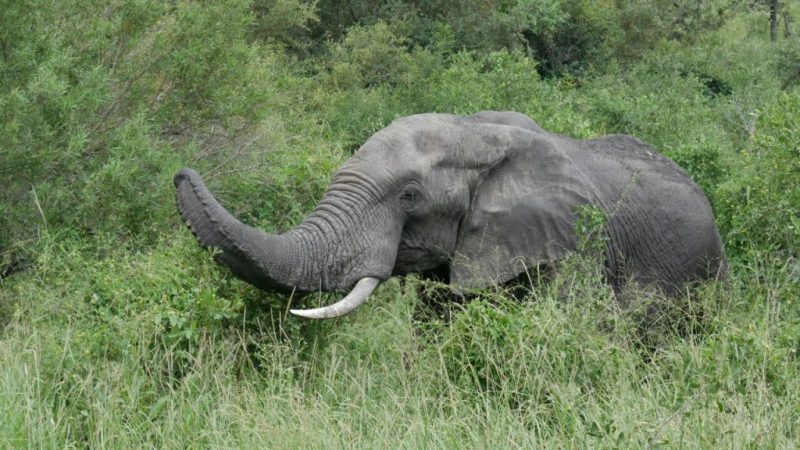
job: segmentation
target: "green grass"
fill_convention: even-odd
[[[418,297],[421,286],[414,279],[387,281],[365,307],[345,319],[323,323],[285,319],[280,307],[232,306],[221,327],[210,312],[204,326],[198,313],[203,291],[186,286],[192,307],[174,306],[176,315],[192,316],[199,324],[191,334],[171,333],[178,326],[152,317],[146,299],[124,311],[99,312],[89,292],[80,290],[88,278],[109,284],[94,288],[123,303],[152,296],[162,298],[168,283],[140,281],[179,277],[171,259],[195,253],[189,237],[179,236],[176,245],[101,264],[72,253],[68,266],[82,269],[71,273],[44,253],[37,274],[23,274],[3,283],[3,300],[11,310],[0,341],[0,447],[184,448],[189,447],[291,448],[382,447],[425,448],[545,447],[795,448],[800,437],[800,367],[797,360],[800,320],[796,307],[799,263],[764,260],[750,266],[735,266],[730,280],[701,288],[682,309],[669,310],[662,299],[653,296],[645,305],[614,302],[605,286],[585,276],[575,277],[568,263],[553,282],[536,287],[523,302],[511,300],[504,292],[486,293],[464,306],[455,306],[449,324],[433,318],[415,320],[415,309],[425,310]],[[273,301],[235,281],[228,288],[269,305]],[[215,268],[205,255],[194,259],[200,272]],[[657,313],[642,313],[655,304]]]

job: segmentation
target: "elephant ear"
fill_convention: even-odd
[[[569,154],[575,143],[568,138],[502,125],[486,125],[482,134],[483,140],[488,149],[484,154],[495,154],[496,158],[483,172],[472,197],[470,210],[462,223],[450,274],[451,282],[459,287],[474,288],[505,282],[540,264],[562,259],[577,247],[574,229],[575,212],[578,206],[589,203],[589,198],[581,172],[572,161]]]

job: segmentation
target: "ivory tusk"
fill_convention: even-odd
[[[378,278],[366,277],[359,280],[349,294],[341,300],[331,305],[308,310],[292,309],[289,311],[295,315],[308,318],[319,319],[336,318],[348,314],[365,302],[380,282]]]

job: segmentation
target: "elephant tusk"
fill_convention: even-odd
[[[349,294],[341,300],[331,305],[307,310],[291,309],[290,312],[295,315],[308,318],[319,319],[336,318],[348,314],[365,302],[380,282],[378,278],[366,277],[359,280]]]

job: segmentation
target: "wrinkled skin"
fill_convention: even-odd
[[[576,209],[583,205],[595,205],[607,215],[606,231],[609,244],[606,256],[607,280],[618,290],[630,277],[674,293],[688,282],[716,277],[725,272],[724,250],[706,196],[677,165],[634,137],[618,135],[580,141],[544,130],[528,117],[514,112],[484,112],[465,117],[443,114],[420,114],[399,119],[374,135],[340,168],[319,205],[298,227],[280,235],[269,235],[238,222],[217,203],[195,171],[184,169],[175,176],[178,210],[203,246],[220,248],[216,258],[242,279],[264,289],[311,291],[351,289],[362,278],[386,279],[394,274],[445,270],[451,284],[462,287],[478,287],[508,281],[525,270],[562,259],[577,247],[574,229]]]

